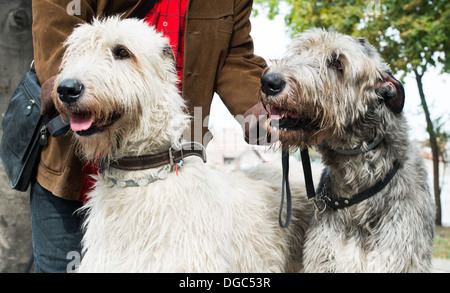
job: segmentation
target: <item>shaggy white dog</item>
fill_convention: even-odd
[[[302,184],[295,183],[292,222],[288,230],[278,226],[278,213],[280,201],[281,169],[268,167],[257,179],[252,179],[239,172],[225,174],[209,168],[199,157],[184,158],[184,164],[174,169],[176,163],[138,171],[122,170],[120,165],[123,158],[140,160],[144,155],[163,154],[181,148],[181,136],[191,122],[185,111],[185,104],[176,87],[177,78],[172,53],[167,41],[142,21],[131,19],[123,20],[113,17],[78,26],[67,40],[65,54],[55,88],[55,103],[60,113],[70,122],[84,159],[94,161],[101,158],[107,167],[96,178],[97,182],[86,206],[87,215],[83,243],[83,256],[79,272],[272,272],[299,271],[301,267],[303,236],[311,215]]]

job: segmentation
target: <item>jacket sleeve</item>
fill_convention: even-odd
[[[251,25],[249,18],[252,11],[252,0],[236,0],[235,9],[233,34],[230,43],[229,51],[224,64],[218,76],[217,81],[216,91],[219,95],[226,106],[234,116],[243,114],[250,108],[258,103],[258,94],[260,86],[260,79],[266,66],[265,60],[258,56],[254,55],[253,41],[250,35]]]
[[[33,23],[32,28],[34,57],[36,70],[40,83],[42,84],[57,73],[60,65],[63,53],[63,43],[76,25],[90,19],[95,15],[93,7],[95,7],[93,1],[81,0],[77,1],[57,0],[33,0],[32,5]]]

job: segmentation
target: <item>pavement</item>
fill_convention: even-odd
[[[450,260],[447,260],[434,258],[433,260],[432,267],[432,273],[450,273]]]

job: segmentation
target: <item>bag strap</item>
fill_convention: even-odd
[[[60,115],[56,117],[51,120],[46,124],[47,128],[47,129],[51,135],[51,136],[56,137],[60,136],[66,133],[70,128],[70,124],[68,124],[64,123]]]
[[[70,128],[70,124],[66,123],[63,122],[61,116],[58,116],[50,120],[47,118],[42,119],[42,123],[46,126],[46,130],[50,133],[51,136],[56,137],[61,136],[61,135],[66,133]],[[30,71],[36,73],[34,60],[33,59],[30,65]]]

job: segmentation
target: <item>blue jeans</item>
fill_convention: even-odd
[[[36,273],[64,273],[73,271],[78,265],[80,260],[82,232],[81,228],[83,216],[76,210],[82,206],[81,202],[65,200],[55,196],[49,191],[40,186],[35,179],[31,182],[30,197],[30,202],[32,233],[32,239],[35,270]]]

